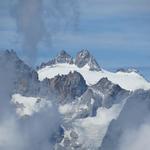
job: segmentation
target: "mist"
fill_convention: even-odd
[[[145,150],[149,148],[150,146],[150,141],[149,143],[150,135],[150,123],[144,123],[138,128],[132,129],[132,130],[130,129],[126,130],[121,139],[120,148],[118,149],[123,150]]]
[[[78,0],[74,1],[75,0],[16,0],[11,6],[10,11],[11,9],[11,14],[15,20],[17,28],[18,33],[21,35],[22,39],[22,47],[24,56],[28,63],[33,65],[35,63],[37,55],[38,49],[39,44],[44,43],[50,47],[48,48],[50,48],[53,42],[52,43],[52,38],[58,33],[67,29],[70,29],[70,27],[75,29],[78,23],[79,19],[79,11]]]
[[[150,141],[149,143],[150,135],[150,113],[149,115],[150,107],[150,91],[139,91],[135,92],[135,93],[131,99],[129,99],[124,112],[124,123],[122,120],[122,124],[126,125],[125,126],[124,130],[123,130],[121,138],[119,140],[119,146],[118,150],[145,150],[149,148],[150,146]]]
[[[30,117],[21,119],[14,115],[7,115],[5,119],[4,117],[3,120],[0,120],[0,149],[3,150],[27,150],[25,149],[31,150],[35,150],[33,149],[40,150],[49,150],[53,149],[54,144],[52,140],[51,139],[55,132],[58,132],[59,127],[60,123],[60,120],[58,112],[52,108],[42,112],[37,113]],[[6,110],[7,112],[7,108],[5,108]],[[6,114],[1,114],[4,115]]]
[[[150,145],[149,141],[150,137],[150,116],[149,112],[150,96],[150,91],[146,91],[138,90],[140,91],[136,91],[127,102],[127,103],[121,115],[120,122],[122,124],[123,128],[122,134],[118,142],[118,150],[146,150]],[[120,126],[122,125],[117,124]]]
[[[20,117],[16,114],[16,110],[15,106],[11,102],[11,97],[13,92],[15,77],[16,79],[15,64],[11,62],[13,61],[8,61],[9,57],[7,53],[9,53],[10,52],[6,52],[1,55],[1,52],[0,55],[0,108],[0,149],[3,150],[35,150],[33,149],[40,150],[50,150],[52,149],[54,144],[53,143],[54,141],[50,138],[54,137],[54,134],[57,133],[60,127],[61,121],[61,117],[55,105],[52,105],[48,107],[44,108],[38,112],[35,113],[31,116]],[[5,57],[3,56],[6,55]]]

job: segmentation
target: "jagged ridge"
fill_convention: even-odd
[[[89,68],[89,70],[94,71],[100,71],[101,69],[99,65],[92,55],[90,53],[88,50],[82,50],[77,53],[75,60],[73,60],[73,59],[66,51],[62,50],[55,58],[45,63],[43,63],[38,67],[36,68],[39,69],[43,68],[47,66],[51,66],[56,64],[59,63],[63,63],[74,64],[80,68],[84,67],[86,64]]]

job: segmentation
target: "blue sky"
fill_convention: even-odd
[[[127,66],[144,67],[148,68],[150,65],[150,15],[150,0],[83,0],[78,2],[79,8],[79,16],[78,20],[77,25],[74,29],[70,29],[61,30],[52,36],[50,41],[46,43],[42,42],[38,45],[38,54],[37,61],[38,63],[43,60],[47,60],[58,53],[62,49],[64,49],[74,56],[77,51],[84,49],[88,49],[97,59],[103,68],[114,68]],[[1,0],[0,3],[0,49],[11,48],[15,49],[22,58],[24,54],[21,49],[21,36],[16,27],[16,23],[13,17],[11,17],[9,13],[10,5],[10,0]]]

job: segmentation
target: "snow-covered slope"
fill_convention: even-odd
[[[83,150],[87,149],[88,150],[98,150],[99,146],[100,147],[104,137],[107,131],[108,127],[110,123],[113,119],[117,119],[126,101],[126,99],[117,104],[114,104],[111,108],[99,107],[97,111],[97,115],[93,117],[89,117],[76,119],[70,118],[71,124],[71,128],[66,127],[64,134],[64,139],[61,144],[64,147],[68,150],[69,148],[75,150],[77,146],[79,149]],[[77,113],[83,109],[85,109],[89,106],[83,105],[81,105],[80,108],[75,105],[69,104],[65,104],[64,106],[60,106],[59,109],[60,113],[64,115],[67,123],[68,121],[69,123],[69,118],[66,117],[70,114],[73,114],[70,116],[74,117]],[[65,145],[66,141],[68,141],[68,144]],[[73,113],[74,111],[74,115]]]
[[[52,78],[57,75],[60,74],[67,74],[71,71],[76,71],[80,73],[85,79],[88,85],[92,85],[98,82],[101,78],[106,77],[111,81],[116,84],[120,85],[123,88],[127,90],[133,91],[139,89],[143,89],[145,90],[150,89],[150,83],[143,78],[142,76],[135,72],[128,72],[130,73],[124,72],[117,72],[115,73],[104,70],[98,71],[90,71],[88,66],[87,65],[81,68],[77,67],[76,65],[72,64],[62,63],[64,64],[56,64],[49,66],[47,66],[39,70],[38,71],[39,78],[41,81],[46,78]]]
[[[74,129],[78,135],[79,136],[78,143],[82,144],[82,148],[92,150],[97,150],[99,146],[100,146],[105,135],[110,122],[114,119],[117,119],[118,115],[119,116],[121,109],[122,111],[123,104],[119,103],[121,104],[115,104],[110,108],[109,109],[102,107],[98,109],[97,114],[95,117],[88,117],[84,119],[79,119],[75,120],[74,125]]]
[[[22,116],[29,115],[29,116],[36,112],[40,111],[41,109],[45,107],[49,107],[51,106],[51,102],[49,101],[47,101],[38,97],[26,97],[19,94],[16,94],[12,95],[12,103],[15,104],[16,108],[16,113],[20,116]]]

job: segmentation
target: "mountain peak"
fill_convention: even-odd
[[[13,49],[10,50],[6,49],[8,50],[1,51],[0,54],[1,57],[5,57],[6,58],[7,56],[8,59],[12,58],[13,59],[17,59],[18,58],[19,59],[16,53]]]
[[[61,50],[59,54],[55,57],[55,63],[67,63],[72,64],[73,63],[73,59],[72,58],[66,51],[62,50]]]
[[[81,68],[85,66],[89,61],[91,56],[88,50],[82,50],[78,52],[76,56],[75,63],[79,68]]]
[[[42,63],[40,67],[36,68],[38,69],[43,68],[47,66],[51,66],[52,65],[57,64],[61,63],[59,64],[65,63],[70,64],[74,64],[78,67],[81,68],[85,66],[86,65],[88,65],[89,69],[89,70],[94,71],[100,71],[101,69],[99,65],[95,59],[90,53],[88,50],[84,49],[80,51],[79,51],[76,56],[75,61],[73,59],[66,51],[62,50],[59,52],[55,58],[45,63]]]
[[[73,59],[65,50],[61,50],[57,55],[56,57],[52,59],[45,63],[44,62],[39,66],[41,67],[37,67],[37,69],[44,68],[44,67],[53,65],[59,63],[64,63],[73,64]]]
[[[80,68],[85,67],[83,66],[88,65],[90,69],[91,70],[96,71],[100,71],[101,70],[99,65],[93,56],[92,56],[88,50],[83,50],[85,49],[82,50],[78,52],[75,60],[75,64]]]
[[[99,80],[97,84],[94,85],[95,88],[100,89],[104,92],[105,90],[106,93],[111,90],[113,89],[115,91],[119,91],[123,89],[118,85],[113,83],[109,80],[107,79],[109,78],[103,78]]]
[[[70,56],[65,50],[61,50],[58,55],[63,55],[61,56],[66,55]]]
[[[90,52],[86,49],[84,49],[78,52],[78,56],[82,57],[80,58],[85,58],[90,57]]]

